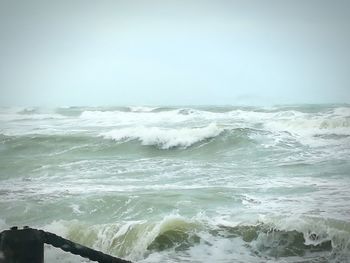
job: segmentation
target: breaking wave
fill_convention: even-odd
[[[205,127],[199,128],[183,128],[173,129],[169,128],[147,127],[138,127],[124,128],[103,133],[99,135],[107,139],[111,139],[117,141],[125,141],[136,140],[140,141],[142,145],[153,145],[158,147],[162,149],[168,149],[178,147],[186,148],[196,143],[218,136],[224,129],[218,127],[216,124],[213,123]]]
[[[312,218],[305,218],[294,221],[295,225],[289,225],[290,219],[278,220],[273,223],[260,220],[253,224],[245,224],[241,223],[233,225],[214,222],[210,219],[196,218],[189,219],[178,215],[170,215],[157,222],[143,221],[131,221],[123,223],[90,225],[75,220],[71,221],[56,221],[44,227],[45,230],[61,235],[74,241],[114,255],[136,261],[142,260],[148,262],[153,262],[153,255],[162,255],[175,253],[179,255],[191,254],[191,259],[195,261],[201,255],[195,255],[196,251],[207,252],[207,257],[219,257],[211,250],[224,242],[237,246],[231,248],[231,254],[224,255],[227,260],[233,257],[232,251],[249,248],[252,254],[259,256],[253,262],[259,262],[263,259],[284,259],[289,263],[288,258],[295,259],[300,256],[304,259],[323,260],[329,262],[345,262],[350,259],[350,226],[347,222]],[[224,248],[220,248],[222,253],[226,253]]]
[[[350,107],[342,105],[301,105],[297,106],[267,108],[249,107],[204,107],[200,108],[148,107],[68,107],[49,110],[34,108],[0,109],[0,121],[1,211],[0,228],[4,229],[14,225],[29,225],[47,230],[108,253],[140,262],[282,262],[286,263],[305,262],[350,262],[349,186],[350,131]],[[47,262],[82,262],[48,248]]]
[[[72,108],[62,108],[52,111],[33,108],[0,110],[0,121],[4,122],[0,132],[7,135],[36,134],[56,135],[83,132],[93,135],[96,133],[104,137],[117,140],[139,140],[142,144],[160,146],[160,148],[187,147],[197,142],[215,136],[219,130],[226,129],[256,129],[272,134],[273,140],[284,141],[295,140],[304,145],[315,147],[331,145],[350,145],[350,107],[328,108],[314,112],[303,111],[304,108],[277,108],[272,110],[260,109],[248,109],[244,108],[236,109],[212,109],[172,108],[138,107],[100,108],[74,107]],[[33,122],[33,125],[23,125],[21,121]],[[18,122],[19,129],[13,124]],[[44,125],[40,125],[43,121],[48,122]],[[212,126],[216,122],[216,128]],[[194,127],[204,127],[199,129]]]
[[[154,107],[138,106],[131,106],[129,107],[128,107],[131,112],[151,112],[157,109],[158,109],[158,107]]]

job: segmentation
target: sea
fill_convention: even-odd
[[[245,106],[117,107],[0,108],[0,231],[13,226],[28,226],[48,231],[103,252],[135,262],[221,262],[259,263],[266,262],[306,263],[327,262],[350,262],[350,104],[330,105],[289,105],[262,107]],[[46,245],[45,250],[45,262],[91,262],[86,259]]]

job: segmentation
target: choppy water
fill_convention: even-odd
[[[102,251],[138,262],[350,262],[350,105],[297,105],[293,106],[263,108],[251,107],[152,108],[144,107],[71,107],[51,109],[29,108],[0,108],[0,230],[13,225],[26,225],[46,229]],[[49,247],[46,251],[47,262],[84,262],[83,259]]]

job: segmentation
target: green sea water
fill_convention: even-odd
[[[350,262],[350,105],[291,105],[268,107],[66,107],[50,109],[38,108],[0,108],[0,231],[17,224],[41,228],[110,254],[137,262]],[[47,262],[87,262],[82,257],[71,255],[48,246],[45,252]]]

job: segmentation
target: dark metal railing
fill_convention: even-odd
[[[25,227],[22,229],[18,229],[17,227],[13,227],[9,230],[5,230],[0,233],[0,263],[44,263],[44,243],[49,244],[70,253],[95,261],[102,263],[132,263],[129,261],[118,258],[109,255],[74,242],[46,231]]]

